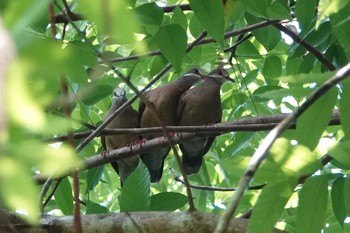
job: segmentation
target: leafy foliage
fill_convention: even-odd
[[[46,8],[50,1],[18,0],[7,0],[0,4],[3,20],[16,45],[17,56],[8,70],[6,82],[6,108],[8,118],[7,131],[0,133],[5,139],[0,141],[0,197],[5,206],[12,210],[26,212],[25,218],[34,223],[38,222],[39,207],[37,203],[39,188],[31,178],[35,174],[40,174],[57,176],[80,166],[83,159],[102,152],[99,137],[92,141],[78,154],[66,142],[48,143],[45,139],[67,134],[71,130],[78,132],[88,130],[87,124],[98,126],[111,104],[110,94],[115,86],[126,87],[129,99],[134,95],[129,82],[140,91],[167,65],[173,66],[152,88],[170,82],[191,68],[198,67],[207,73],[215,68],[219,59],[236,80],[236,84],[223,84],[222,91],[223,121],[228,122],[246,117],[267,116],[291,112],[307,100],[307,96],[333,76],[334,72],[323,60],[328,60],[336,70],[348,63],[350,56],[349,44],[350,2],[343,0],[259,0],[227,0],[224,5],[218,0],[192,0],[183,8],[183,1],[171,0],[158,1],[152,0],[97,1],[70,0],[68,12],[61,0],[53,0],[54,15],[50,15]],[[349,163],[350,139],[349,81],[347,80],[326,93],[297,120],[295,129],[288,130],[275,142],[268,156],[256,173],[251,185],[268,184],[261,190],[248,190],[239,205],[236,217],[253,207],[249,227],[250,232],[270,232],[274,226],[293,232],[340,232],[349,230],[350,200]],[[142,162],[120,188],[119,179],[110,164],[80,172],[80,199],[86,204],[81,206],[83,213],[104,213],[116,211],[171,211],[188,209],[185,186],[175,180],[169,168],[181,174],[172,151],[165,161],[163,177],[159,183],[150,184],[147,170]],[[238,132],[219,135],[207,155],[199,173],[189,176],[190,184],[203,186],[236,187],[252,155],[266,135],[266,131]],[[232,193],[192,188],[197,210],[209,213],[223,213]],[[54,196],[43,209],[45,213],[72,214],[72,180],[64,177]],[[62,82],[68,85],[72,120],[63,116]],[[283,33],[273,23],[288,27],[292,33],[311,46],[316,53]],[[328,124],[334,109],[339,109],[341,124],[332,127]],[[188,50],[188,46],[205,30],[208,34],[201,43]],[[331,163],[322,164],[319,159],[326,154],[332,158]],[[55,16],[55,21],[47,22],[48,15]],[[178,4],[169,10],[164,5]],[[137,110],[138,100],[132,104]],[[71,13],[72,20],[63,12]],[[76,145],[82,143],[80,139],[75,141]],[[263,25],[251,29],[251,25]]]

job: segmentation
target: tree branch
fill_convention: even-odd
[[[339,70],[334,76],[313,92],[309,96],[305,102],[290,115],[286,118],[267,135],[259,147],[254,154],[250,161],[249,165],[240,181],[238,186],[230,201],[224,214],[221,218],[214,233],[223,233],[225,232],[232,217],[245,191],[249,186],[249,184],[253,177],[256,171],[262,162],[266,157],[269,150],[274,142],[282,132],[284,132],[290,125],[293,122],[315,102],[319,98],[330,89],[341,81],[345,79],[350,73],[350,63]]]
[[[287,27],[284,26],[280,24],[274,24],[276,25],[272,25],[289,36],[296,42],[299,44],[316,57],[320,62],[326,66],[328,70],[332,71],[336,70],[336,67],[320,52],[314,47],[310,44],[303,40],[293,31]]]
[[[166,232],[169,233],[181,232],[204,233],[213,232],[216,225],[221,215],[215,214],[201,213],[196,211],[194,212],[160,212],[153,211],[151,212],[114,213],[110,214],[92,214],[82,216],[82,222],[83,232],[125,232],[160,233]],[[72,216],[57,217],[48,215],[41,218],[41,225],[37,226],[30,226],[27,224],[23,224],[17,223],[13,225],[22,231],[20,232],[43,233],[66,232],[72,232],[73,226],[73,220]],[[248,219],[237,218],[232,220],[228,228],[228,233],[246,233],[248,228]],[[271,233],[285,233],[287,232],[275,229]],[[0,231],[7,229],[0,225],[0,226]]]
[[[249,25],[240,29],[234,30],[230,32],[228,32],[224,34],[224,38],[227,39],[233,37],[262,28],[272,25],[280,23],[286,21],[274,20],[265,20],[263,21],[255,24]],[[154,51],[151,51],[147,53],[140,55],[132,55],[127,57],[123,57],[113,58],[109,61],[113,63],[125,61],[134,60],[145,57],[160,55],[162,53],[158,50]],[[202,45],[210,43],[216,42],[214,39],[210,38],[206,39],[204,39],[200,41],[197,45]]]
[[[174,133],[186,132],[187,133],[195,133],[198,135],[213,135],[221,134],[229,132],[253,132],[270,130],[277,126],[282,120],[288,116],[288,114],[277,114],[275,115],[266,116],[250,117],[243,118],[230,122],[223,122],[208,126],[166,126],[167,130]],[[158,134],[162,132],[162,127],[152,127],[150,128],[130,128],[112,129],[106,128],[101,132],[99,136],[103,136],[123,134],[143,135],[152,134]],[[329,122],[329,125],[340,125],[340,119],[338,110],[334,110],[333,114]],[[50,143],[63,141],[67,140],[67,136],[63,135],[52,138],[44,139],[43,141]],[[78,132],[74,134],[74,139],[81,139],[86,137],[92,133],[92,131],[87,131],[83,132]],[[295,121],[289,127],[289,129],[295,129]]]

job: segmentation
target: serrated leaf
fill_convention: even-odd
[[[72,215],[73,213],[73,201],[72,190],[71,185],[68,179],[69,178],[64,178],[60,183],[57,189],[54,194],[55,200],[58,205],[63,213],[66,215]]]
[[[350,143],[349,141],[346,141],[342,142],[338,142],[329,149],[329,155],[340,163],[345,167],[350,168],[350,159],[349,155],[350,151]]]
[[[249,222],[249,233],[268,233],[272,232],[274,226],[277,221],[281,215],[288,200],[293,193],[295,188],[297,184],[297,178],[291,178],[285,181],[268,183],[263,189],[259,196],[257,201],[253,209],[252,215]]]
[[[332,206],[334,214],[338,221],[341,226],[343,226],[344,222],[345,218],[346,220],[347,214],[346,210],[345,201],[346,197],[344,191],[344,178],[342,177],[334,181],[332,185],[331,196],[332,202]]]
[[[171,192],[165,192],[157,194],[151,196],[150,210],[153,211],[174,211],[182,207],[187,203],[188,199],[185,195],[179,193]]]
[[[312,105],[299,117],[297,121],[296,132],[296,140],[301,144],[307,146],[312,151],[317,145],[324,131],[328,125],[330,118],[332,114],[332,111],[337,99],[337,92],[335,88],[333,88],[321,97]]]
[[[147,168],[141,161],[138,166],[131,174],[126,180],[122,188],[121,193],[119,197],[120,211],[124,212],[127,211],[144,211],[149,210],[150,204],[150,176]]]
[[[94,187],[98,184],[101,179],[105,166],[103,165],[88,170],[86,179],[87,183],[87,185],[86,189],[85,194],[94,189]]]
[[[307,179],[302,188],[300,192],[299,199],[299,203],[297,215],[296,225],[296,229],[295,233],[317,233],[321,232],[325,219],[325,215],[327,207],[328,195],[328,176],[315,176]]]
[[[224,9],[223,5],[221,1],[213,0],[208,0],[204,1],[200,0],[190,0],[189,2],[192,10],[202,25],[207,31],[209,35],[213,37],[219,44],[223,45],[224,37]]]
[[[175,24],[170,24],[161,28],[155,36],[155,38],[163,55],[174,67],[178,71],[180,70],[181,64],[186,51],[187,41],[187,37],[186,33],[183,28],[179,25]]]

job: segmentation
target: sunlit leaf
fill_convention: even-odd
[[[342,142],[338,142],[329,149],[329,152],[330,156],[339,162],[344,166],[348,168],[350,168],[350,157],[348,156],[350,152],[350,143],[349,141],[346,141]]]
[[[321,0],[319,1],[318,10],[318,14],[319,12],[318,18],[316,22],[316,27],[317,29],[321,21],[333,14],[338,12],[341,9],[347,4],[348,4],[348,0]]]
[[[27,168],[20,163],[12,157],[6,156],[8,155],[1,154],[0,159],[0,176],[1,184],[0,195],[5,204],[13,211],[19,211],[23,213],[22,217],[30,222],[34,224],[38,224],[40,215],[39,216],[40,211],[39,206],[37,201],[38,199],[39,191],[38,187],[34,182]]]

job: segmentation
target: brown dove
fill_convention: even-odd
[[[195,83],[201,79],[202,77],[198,69],[193,69],[174,81],[147,92],[143,96],[144,102],[140,102],[139,110],[140,118],[140,128],[150,127],[169,126],[176,126],[176,116],[177,104],[181,94],[190,88]],[[148,168],[152,182],[157,182],[161,179],[163,170],[164,160],[169,152],[170,146],[165,148],[157,149],[140,155],[142,160]],[[150,139],[162,136],[163,132],[159,134],[147,135],[146,134],[145,139]],[[157,111],[157,114],[153,111]]]
[[[221,122],[222,113],[220,91],[221,85],[227,80],[234,81],[229,78],[228,72],[222,68],[219,68],[214,70],[205,77],[203,82],[183,93],[178,103],[177,112],[177,124],[180,126],[196,126],[212,124]],[[202,163],[202,158],[209,150],[215,138],[215,137],[198,137],[179,144],[182,154],[182,164],[186,174],[198,173]]]
[[[116,128],[139,128],[139,117],[138,112],[134,110],[130,105],[120,114],[113,119],[106,127],[111,129]],[[105,136],[101,137],[102,143],[106,150],[108,151],[112,150],[126,146],[131,143],[136,141],[140,138],[129,134],[123,135],[115,135]],[[119,174],[122,185],[134,169],[138,166],[139,160],[139,156],[135,156],[128,158],[110,163],[118,174]],[[109,110],[106,114],[103,120],[107,119],[114,112],[127,101],[126,96],[126,91],[122,88],[115,88],[113,93],[114,95],[112,104]]]

